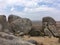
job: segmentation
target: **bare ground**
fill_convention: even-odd
[[[34,40],[38,42],[38,45],[60,45],[59,40],[58,42],[59,39],[54,37],[48,38],[50,37],[34,37],[24,36],[24,38],[22,39],[27,40]]]
[[[59,39],[54,37],[48,38],[50,37],[34,37],[24,36],[24,38],[22,39],[27,40],[31,40],[29,39],[33,40],[32,39],[38,42],[38,45],[60,45],[59,40],[58,42]],[[32,23],[34,28],[41,29],[42,23],[41,21],[36,21],[38,22],[35,21],[33,22]],[[59,30],[60,32],[60,21],[58,21],[57,24],[57,30]]]

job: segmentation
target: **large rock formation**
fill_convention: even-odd
[[[26,41],[21,38],[15,37],[17,36],[7,34],[3,32],[0,32],[0,45],[36,45],[31,43],[27,41]]]
[[[44,29],[46,25],[50,24],[51,25],[55,25],[56,27],[56,21],[51,17],[43,17],[42,22],[42,29]]]
[[[22,31],[24,34],[29,34],[27,33],[31,30],[32,24],[31,20],[26,18],[20,18],[18,19],[17,19],[11,22],[10,24],[11,30],[12,30],[14,34],[18,34],[16,33],[21,34]]]
[[[13,15],[11,15],[9,16],[8,21],[7,23],[6,16],[5,15],[0,15],[0,45],[36,45],[22,39],[21,37],[16,37],[16,36],[12,35],[16,33],[19,33],[20,35],[23,35],[24,33],[28,33],[29,30],[31,30],[31,26],[32,26],[32,24],[31,21],[29,19],[21,18],[17,16],[13,16]],[[10,32],[12,32],[10,33]],[[14,33],[12,34],[12,33]],[[9,22],[9,23],[8,22]],[[7,32],[7,33],[6,33]],[[21,33],[20,33],[21,32]],[[9,34],[8,34],[9,33]]]
[[[44,17],[42,20],[42,32],[46,33],[45,34],[45,35],[52,36],[52,35],[56,37],[59,37],[59,34],[57,29],[56,28],[56,22],[53,18],[49,17]]]

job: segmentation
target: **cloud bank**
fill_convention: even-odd
[[[60,15],[60,0],[0,0],[0,14],[5,14],[7,16],[10,14],[14,14],[22,17],[26,17],[31,19],[32,20],[41,20],[42,18],[42,17],[46,16],[50,16],[54,18],[54,19],[59,21],[60,17],[59,13]]]

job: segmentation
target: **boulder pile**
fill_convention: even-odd
[[[60,33],[58,31],[56,27],[56,21],[51,17],[43,17],[42,22],[42,29],[41,30],[36,28],[33,28],[32,25],[32,21],[30,19],[26,18],[22,18],[18,16],[14,15],[12,15],[12,14],[8,16],[8,20],[6,20],[6,16],[4,15],[0,15],[0,45],[37,45],[37,42],[34,40],[30,40],[26,41],[24,40],[20,37],[18,36],[23,36],[27,34],[27,35],[34,36],[42,36],[40,35],[44,36],[48,36],[51,37],[52,36],[56,37],[60,37]]]

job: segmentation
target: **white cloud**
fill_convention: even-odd
[[[40,2],[53,3],[53,4],[57,1],[55,0],[1,0],[0,3],[0,7],[3,8],[4,6],[4,8],[9,5],[11,6],[16,5],[22,5],[26,7],[27,8],[32,7],[30,8],[35,8],[39,7],[37,3]],[[55,3],[55,5],[56,5],[56,4]]]
[[[31,12],[34,13],[42,11],[46,11],[55,12],[59,12],[60,14],[60,10],[58,10],[54,8],[42,6],[43,7],[33,8],[34,9],[29,8],[25,8],[24,12],[31,13]]]
[[[11,14],[15,14],[22,17],[26,17],[31,19],[32,20],[42,20],[42,17],[46,16],[50,16],[54,18],[55,20],[59,20],[60,15],[59,17],[60,11],[60,10],[54,9],[56,8],[44,7],[40,7],[38,8],[30,9],[26,8],[24,11],[25,12],[17,12],[15,11]]]
[[[11,11],[14,11],[14,7],[13,8],[12,6]]]
[[[28,8],[34,8],[38,7],[37,2],[40,0],[33,0],[35,1],[31,0],[27,1],[29,0],[1,0],[0,3],[0,9],[4,9],[8,6],[14,7],[12,6],[17,5],[21,6],[20,5],[24,6]]]
[[[8,13],[8,14],[11,14],[12,13],[13,14],[19,15],[23,17],[25,17],[25,16],[30,18],[33,19],[33,18],[36,19],[36,18],[40,19],[42,16],[47,16],[48,15],[48,16],[56,17],[57,14],[59,15],[60,14],[60,10],[58,10],[58,8],[56,9],[56,7],[60,7],[60,4],[56,3],[56,1],[58,1],[58,0],[0,0],[0,14],[7,14]],[[14,5],[19,5],[19,6],[21,5],[21,6],[24,6],[26,8],[23,10],[23,12],[17,12],[14,7],[13,7]],[[38,5],[38,2],[46,2],[46,3],[52,3],[53,5],[56,5],[56,7],[53,6],[53,7],[49,7],[47,5],[42,5],[40,6]],[[5,11],[5,10],[7,6],[11,6],[12,7],[10,10],[11,12],[9,12],[9,13]],[[37,15],[39,15],[37,16]],[[33,15],[33,16],[32,15]],[[32,17],[31,16],[32,16]],[[41,17],[40,17],[41,16]],[[35,18],[34,17],[35,17]],[[40,17],[40,18],[39,17]]]

